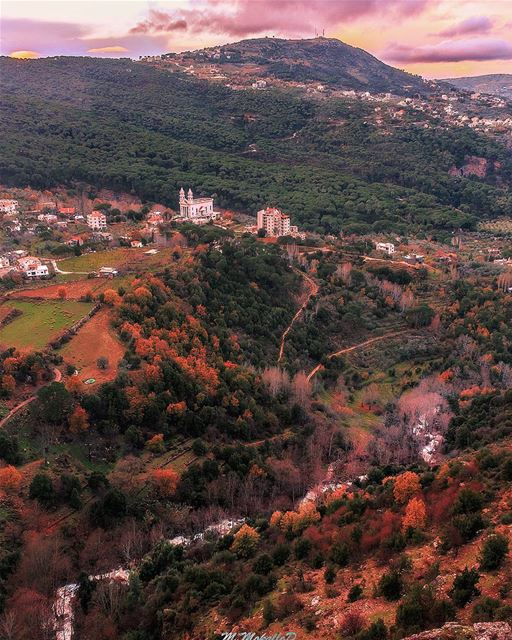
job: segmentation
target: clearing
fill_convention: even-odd
[[[109,310],[105,309],[95,314],[60,351],[66,361],[76,366],[79,371],[79,377],[82,381],[92,378],[96,379],[96,384],[112,380],[116,375],[119,362],[124,355],[125,349],[119,340],[110,324],[110,317]],[[100,356],[108,357],[109,363],[108,369],[103,370],[98,368],[96,362]]]
[[[23,313],[0,329],[0,344],[3,348],[14,347],[22,351],[43,349],[48,343],[54,339],[66,328],[72,325],[89,312],[93,305],[89,303],[74,301],[35,301],[9,300],[9,307],[18,309]]]

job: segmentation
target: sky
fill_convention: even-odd
[[[314,37],[316,32],[340,39],[351,45],[363,48],[388,64],[430,78],[441,78],[492,73],[512,73],[512,0],[161,0],[0,0],[0,54],[21,57],[64,55],[83,55],[136,58],[165,52],[188,50],[232,42],[251,37]]]

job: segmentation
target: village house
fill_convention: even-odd
[[[115,268],[109,267],[104,266],[99,269],[99,275],[100,277],[111,278],[118,275],[118,271]]]
[[[9,199],[0,199],[0,212],[4,213],[15,214],[17,211],[19,205],[17,200]]]
[[[37,217],[38,220],[45,223],[50,224],[57,222],[58,219],[56,215],[47,213],[45,214],[39,214]]]
[[[17,265],[19,270],[24,271],[35,269],[37,266],[41,265],[41,261],[37,257],[31,256],[27,256],[17,259]]]
[[[49,271],[47,265],[38,264],[40,265],[34,265],[30,268],[29,268],[24,271],[24,275],[28,278],[45,278],[49,276]]]
[[[192,190],[189,189],[186,198],[184,189],[181,187],[179,194],[180,216],[181,217],[195,223],[199,223],[200,224],[213,219],[217,219],[220,215],[220,213],[214,210],[214,202],[213,198],[194,198]]]
[[[99,211],[93,211],[87,215],[87,224],[90,228],[94,230],[105,229],[107,226],[107,222],[105,214]]]
[[[406,254],[408,255],[404,256],[404,261],[412,265],[418,264],[422,264],[424,261],[424,255],[418,254]]]
[[[0,256],[0,268],[6,268],[10,266],[10,260],[8,256],[4,255],[5,256]]]
[[[146,226],[149,228],[154,228],[160,225],[164,220],[163,215],[161,211],[153,211],[148,214],[146,220]]]
[[[59,214],[69,216],[75,215],[75,211],[76,211],[75,207],[59,207],[58,212]]]
[[[389,255],[393,254],[395,251],[395,246],[393,243],[379,242],[375,242],[375,247],[377,251],[382,251],[388,254]]]
[[[130,246],[133,248],[140,248],[144,245],[143,244],[141,240],[135,240],[135,239],[130,241]]]
[[[82,246],[84,243],[84,239],[82,236],[78,235],[74,235],[65,242],[69,246]]]

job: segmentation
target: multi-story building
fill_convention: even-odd
[[[207,219],[209,220],[218,218],[220,214],[214,210],[214,202],[213,198],[194,198],[192,189],[188,190],[187,196],[185,196],[185,192],[183,188],[181,188],[179,194],[180,216],[191,221],[203,219]]]
[[[282,213],[278,208],[268,207],[257,212],[257,229],[265,229],[267,237],[276,237],[290,235],[292,231],[290,223],[290,217],[286,214]]]
[[[49,271],[48,266],[44,265],[33,265],[32,267],[27,269],[24,273],[26,277],[31,278],[45,278],[49,276]]]
[[[4,213],[15,214],[18,208],[18,201],[11,199],[0,199],[0,212]]]
[[[107,222],[105,214],[99,211],[93,211],[87,215],[87,225],[92,229],[105,229],[107,226]]]
[[[393,254],[395,251],[395,246],[393,243],[377,242],[376,241],[375,246],[375,247],[377,251],[382,251],[388,254],[389,255]]]

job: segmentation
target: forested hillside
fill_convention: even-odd
[[[289,91],[237,91],[131,61],[64,57],[27,61],[2,58],[0,63],[3,85],[0,116],[3,138],[0,178],[7,185],[28,185],[39,188],[78,182],[133,192],[143,198],[177,206],[177,191],[182,184],[193,186],[197,193],[216,194],[218,204],[254,215],[261,206],[274,204],[291,213],[294,220],[307,229],[334,232],[342,230],[414,230],[420,228],[472,226],[481,217],[502,215],[510,209],[510,197],[504,187],[510,180],[512,166],[506,150],[496,142],[465,128],[450,128],[431,123],[426,115],[375,123],[370,105],[351,99],[314,100]],[[448,173],[451,166],[460,166],[467,154],[497,161],[499,169],[482,179],[455,177]]]

